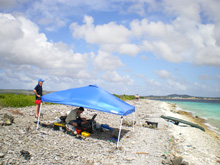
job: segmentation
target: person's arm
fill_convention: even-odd
[[[37,97],[41,97],[42,96],[38,95],[36,90],[35,89],[33,90],[35,94]]]

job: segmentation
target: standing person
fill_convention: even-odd
[[[40,107],[41,101],[41,96],[43,96],[43,90],[42,85],[44,81],[43,79],[39,79],[38,82],[38,83],[34,89],[35,90],[33,90],[36,96],[35,105],[36,103],[35,112],[35,118],[38,118],[39,114]]]
[[[140,97],[137,93],[135,97],[137,101],[141,98]]]

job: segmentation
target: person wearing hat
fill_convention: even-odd
[[[36,96],[35,105],[36,103],[35,112],[35,118],[38,118],[39,114],[40,107],[41,101],[41,96],[43,96],[43,90],[42,85],[44,81],[43,79],[39,79],[38,82],[38,83],[34,89],[35,90],[33,90]]]

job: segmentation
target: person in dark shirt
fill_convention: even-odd
[[[44,81],[43,79],[39,79],[38,82],[38,83],[34,89],[35,90],[33,90],[36,96],[35,105],[36,103],[35,112],[35,118],[38,118],[39,114],[40,107],[41,101],[41,96],[43,96],[43,90],[42,85]]]

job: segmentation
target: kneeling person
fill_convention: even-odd
[[[70,124],[74,126],[75,127],[81,127],[82,124],[86,124],[87,123],[86,118],[81,118],[80,115],[84,110],[84,109],[83,107],[79,107],[81,108],[77,108],[72,110],[71,111],[68,115],[65,121],[66,121],[67,124]]]

